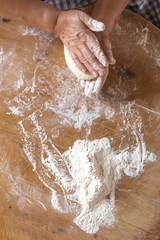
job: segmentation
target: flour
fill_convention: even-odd
[[[62,120],[60,120],[60,122],[62,125],[66,125],[70,126],[71,125],[75,127],[77,129],[82,129],[82,127],[89,126],[87,127],[92,126],[93,121],[101,116],[100,109],[98,105],[94,107],[94,112],[92,109],[88,109],[87,106],[82,104],[78,110],[77,110],[73,108],[66,108],[66,104],[62,104],[64,103],[62,102],[56,106],[51,106],[47,101],[45,104],[46,109],[49,109],[57,114]]]
[[[115,205],[115,191],[116,185],[121,178],[125,175],[132,177],[136,177],[143,170],[145,162],[155,160],[155,155],[147,152],[143,138],[142,127],[142,119],[135,107],[135,101],[121,104],[117,112],[113,106],[108,104],[102,112],[101,107],[104,107],[101,102],[96,101],[95,105],[89,106],[85,105],[85,99],[78,105],[78,97],[74,96],[74,102],[71,96],[77,92],[72,92],[72,88],[65,88],[66,93],[55,95],[54,102],[48,100],[44,105],[45,112],[49,110],[56,113],[57,118],[55,123],[59,122],[58,129],[61,125],[65,127],[73,126],[76,129],[80,130],[84,127],[88,130],[93,123],[95,119],[99,118],[103,114],[108,120],[109,127],[111,127],[109,120],[119,117],[119,121],[117,125],[117,132],[120,131],[121,141],[116,153],[113,149],[108,138],[101,138],[106,135],[103,130],[98,139],[93,141],[85,140],[77,140],[73,146],[62,154],[57,148],[55,138],[50,136],[46,130],[46,126],[41,120],[44,113],[40,109],[18,122],[21,129],[24,143],[24,150],[38,177],[45,186],[51,190],[52,194],[51,202],[54,209],[61,212],[74,214],[74,222],[84,231],[88,233],[96,233],[100,226],[111,226],[115,223],[116,219],[114,215]],[[129,145],[125,145],[123,141],[127,138],[126,132],[131,134],[131,139],[129,139]],[[28,103],[28,98],[23,98],[23,108],[27,109]],[[17,106],[12,100],[9,105],[10,107]],[[16,103],[21,102],[21,97],[16,99]],[[16,114],[15,109],[9,109]],[[68,94],[69,98],[63,98]],[[86,139],[87,135],[86,133],[83,138]],[[114,141],[111,142],[114,146]],[[56,130],[54,128],[53,134]],[[38,152],[37,145],[39,146]]]
[[[97,32],[106,30],[105,29],[105,24],[102,22],[96,20],[90,17],[87,16],[89,15],[84,14],[84,13],[80,11],[79,10],[78,15],[82,22],[84,22],[91,30]]]
[[[83,97],[78,85],[67,67],[54,65],[47,59],[43,53],[48,51],[50,44],[54,37],[37,30],[26,29],[23,35],[33,36],[36,40],[33,53],[33,60],[37,63],[30,79],[28,79],[22,67],[20,68],[18,80],[14,86],[20,92],[12,98],[6,101],[11,114],[15,115],[20,129],[23,145],[23,149],[33,167],[34,172],[43,184],[51,191],[52,197],[51,201],[54,209],[64,213],[72,213],[74,216],[74,223],[87,233],[95,233],[99,230],[100,226],[112,226],[116,220],[114,213],[115,209],[115,191],[117,183],[125,175],[132,177],[136,177],[142,171],[146,162],[155,160],[155,155],[147,152],[143,137],[142,127],[144,126],[140,113],[135,107],[135,102],[123,102],[131,92],[123,89],[123,79],[119,78],[114,85],[110,84],[107,89],[104,98],[98,99],[88,99]],[[146,30],[142,32],[142,39],[136,42],[141,48],[146,47],[148,43],[148,32]],[[98,139],[93,141],[83,140],[78,140],[66,151],[68,144],[76,138],[81,138],[86,139],[93,136]],[[46,210],[45,201],[41,201],[41,196],[35,199],[39,206]],[[23,199],[31,205],[32,195],[25,195],[24,187]],[[4,51],[0,48],[0,62],[4,63],[8,58],[5,59]],[[94,51],[97,55],[101,55],[100,48],[95,45]],[[123,49],[125,45],[123,37],[122,43],[118,47]],[[64,146],[63,145],[68,139],[69,134],[69,143]],[[73,130],[73,139],[70,133],[71,127]],[[105,136],[110,138],[101,138]],[[118,151],[115,152],[112,147]],[[43,69],[43,77],[41,74]]]
[[[112,119],[114,117],[115,113],[114,109],[109,106],[107,106],[105,110],[105,115],[106,119]]]
[[[2,63],[3,62],[4,54],[3,48],[0,48],[0,63]]]
[[[144,48],[146,48],[146,46],[148,42],[148,37],[149,29],[146,27],[142,29],[142,31],[141,38],[138,39],[137,44],[143,47]]]
[[[20,110],[18,110],[20,109],[13,106],[11,106],[10,108],[9,106],[9,110],[13,113],[11,114],[23,116],[23,112]],[[8,113],[6,114],[10,114],[12,113]]]
[[[19,29],[23,36],[28,36],[26,35],[32,36],[36,38],[39,38],[40,41],[45,42],[43,41],[49,42],[53,41],[53,39],[57,38],[57,35],[47,32],[44,31],[36,28],[32,28],[27,26],[28,27],[21,25],[20,25]]]
[[[91,27],[91,30],[97,32],[106,30],[105,29],[105,24],[104,23],[91,18],[90,18],[88,22],[88,23]]]
[[[80,211],[75,217],[74,221],[82,230],[92,234],[98,231],[101,225],[108,226],[112,226],[116,220],[114,215],[115,201],[115,187],[118,181],[122,178],[123,174],[126,174],[127,176],[136,177],[143,169],[145,161],[155,161],[155,156],[147,152],[144,143],[140,147],[140,143],[130,152],[125,150],[117,155],[112,149],[108,138],[102,138],[94,141],[82,140],[77,140],[72,147],[68,151],[64,152],[63,157],[68,159],[68,164],[67,164],[70,174],[72,177],[72,181],[63,184],[63,186],[67,192],[72,192],[65,197],[69,200],[80,205]],[[55,193],[54,193],[52,201],[54,204],[54,208],[61,210],[59,202],[54,201]]]
[[[17,82],[17,86],[14,87],[18,87],[16,88],[19,89],[24,85],[24,78],[23,71],[21,68],[20,73],[19,77],[20,77],[18,81]]]

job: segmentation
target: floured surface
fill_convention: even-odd
[[[44,239],[62,239],[65,232],[65,239],[104,239],[106,235],[113,239],[153,239],[159,236],[159,222],[160,218],[159,205],[159,180],[159,151],[160,139],[159,120],[160,110],[159,64],[159,34],[144,22],[134,22],[134,16],[129,24],[127,13],[117,25],[113,39],[113,48],[117,62],[116,66],[111,68],[108,80],[99,99],[90,99],[86,98],[77,81],[65,64],[62,45],[56,37],[34,29],[30,29],[11,23],[7,24],[1,23],[0,64],[0,107],[1,113],[0,118],[1,122],[0,133],[1,148],[0,155],[1,177],[0,192],[2,201],[0,226],[2,239],[8,239],[11,234],[15,240],[17,236],[21,236],[25,239],[34,239],[38,236]],[[85,142],[97,140],[102,141],[103,138],[108,139],[111,152],[116,156],[127,154],[135,160],[130,162],[138,164],[139,168],[133,178],[124,176],[116,187],[114,208],[106,208],[107,198],[103,206],[103,200],[104,196],[108,197],[110,187],[106,186],[102,201],[101,210],[108,212],[103,219],[97,218],[97,222],[94,227],[95,231],[88,230],[83,213],[87,214],[84,207],[89,200],[84,203],[78,194],[75,185],[68,187],[66,183],[76,183],[72,180],[79,168],[75,171],[71,171],[68,164],[67,150],[79,139]],[[98,225],[104,225],[110,215],[110,225],[116,220],[112,228],[102,227],[96,235],[88,234],[84,231],[95,233],[98,229]],[[156,162],[146,163],[145,171],[141,172],[145,161],[152,161],[156,159]],[[93,190],[92,201],[97,203],[100,199],[95,196]],[[24,228],[21,233],[21,222],[25,218]],[[37,224],[35,228],[28,225],[29,221]],[[14,37],[8,33],[8,29],[15,32]],[[95,215],[99,214],[100,209],[96,208]],[[42,230],[41,225],[45,226],[46,233]],[[95,160],[93,169],[97,170]],[[79,161],[83,167],[83,158]],[[92,211],[88,211],[88,220]],[[96,177],[100,174],[94,171]],[[90,177],[92,172],[86,172]],[[80,217],[83,221],[80,227]],[[134,165],[129,169],[134,170]],[[62,210],[57,212],[53,209]],[[105,177],[103,181],[107,184]]]

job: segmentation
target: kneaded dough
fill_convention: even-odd
[[[84,73],[77,67],[72,58],[66,47],[64,45],[64,53],[66,62],[71,71],[75,74],[78,79],[85,80],[91,80],[95,78],[96,77],[89,72],[89,71],[86,73]]]

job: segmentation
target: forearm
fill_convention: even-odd
[[[94,7],[92,14],[92,17],[98,20],[103,22],[106,26],[107,29],[109,33],[111,32],[113,27],[116,20],[125,8],[129,2],[131,0],[97,0]]]
[[[39,28],[49,32],[55,32],[55,28],[59,13],[59,10],[51,5],[43,2],[39,0],[11,0],[13,1],[7,0],[0,0],[0,16],[11,19],[17,22]]]

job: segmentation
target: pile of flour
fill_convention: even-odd
[[[70,201],[70,208],[72,208],[71,202],[73,202],[73,207],[75,203],[80,204],[80,209],[74,221],[81,229],[88,233],[92,234],[98,231],[101,225],[110,226],[115,222],[114,210],[115,206],[115,184],[122,178],[123,174],[133,177],[137,176],[143,169],[145,161],[154,161],[155,157],[154,154],[148,153],[143,142],[137,144],[137,146],[132,149],[132,153],[127,150],[117,154],[113,151],[110,144],[109,139],[105,138],[93,141],[83,140],[77,140],[71,148],[63,154],[64,158],[68,159],[67,162],[68,168],[72,178],[71,182],[64,183],[63,188],[69,193],[65,197]],[[53,194],[52,202],[55,208],[59,209],[60,206],[57,200],[54,200],[55,194]]]

